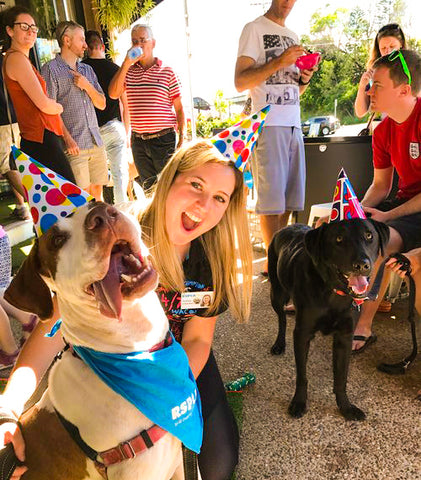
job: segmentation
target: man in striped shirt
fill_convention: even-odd
[[[145,25],[135,25],[131,31],[132,47],[141,47],[141,54],[133,59],[127,55],[121,67],[112,80],[109,87],[109,96],[115,99],[120,97],[126,90],[130,115],[131,135],[131,143],[134,160],[141,182],[142,187],[147,191],[156,181],[158,175],[174,151],[182,145],[185,131],[185,118],[181,98],[179,81],[173,70],[153,55],[155,44],[151,28]],[[178,141],[176,146],[176,128],[178,132]]]

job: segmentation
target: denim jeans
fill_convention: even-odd
[[[157,175],[160,173],[175,150],[176,144],[176,135],[174,131],[160,137],[144,140],[133,134],[131,138],[133,156],[135,165],[140,177],[141,185],[146,193],[157,180]]]
[[[126,135],[123,123],[116,119],[114,119],[100,127],[100,133],[104,143],[107,155],[109,169],[112,177],[113,183],[114,203],[119,203],[128,201],[127,190],[129,178],[128,169],[126,141]]]

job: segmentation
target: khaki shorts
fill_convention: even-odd
[[[83,189],[85,189],[91,185],[107,185],[108,181],[107,157],[104,145],[100,147],[96,146],[90,149],[83,150],[77,155],[66,154],[76,180],[76,184]]]
[[[10,128],[10,124],[5,125],[0,125],[0,174],[4,174],[10,171],[9,158],[11,152],[10,148],[13,143]],[[20,134],[18,124],[14,123],[12,125],[16,143],[19,148],[20,145]]]

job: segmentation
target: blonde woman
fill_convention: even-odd
[[[252,259],[245,205],[243,177],[231,161],[225,158],[206,140],[182,147],[170,160],[159,178],[153,198],[140,218],[145,242],[150,248],[160,279],[158,294],[169,321],[171,330],[186,352],[201,395],[204,424],[203,445],[198,459],[202,480],[229,480],[238,460],[238,431],[234,418],[227,402],[224,388],[212,350],[212,342],[217,316],[228,307],[239,321],[246,321],[250,312]],[[37,326],[21,353],[0,404],[9,407],[18,414],[57,352],[64,347],[59,334],[52,339],[45,339],[43,334],[51,328],[51,322]],[[0,428],[8,430],[3,439],[13,442],[18,459],[24,460],[24,444],[19,429],[13,424],[7,423]],[[202,308],[188,305],[182,294],[187,291],[208,291],[213,300],[210,307]],[[27,467],[17,467],[13,478],[17,480]]]

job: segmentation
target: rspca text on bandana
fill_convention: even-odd
[[[173,407],[171,411],[173,421],[178,419],[187,413],[190,413],[186,417],[174,423],[177,425],[182,422],[189,418],[191,412],[196,403],[197,399],[197,389],[195,389],[193,393],[184,401],[180,405]]]

